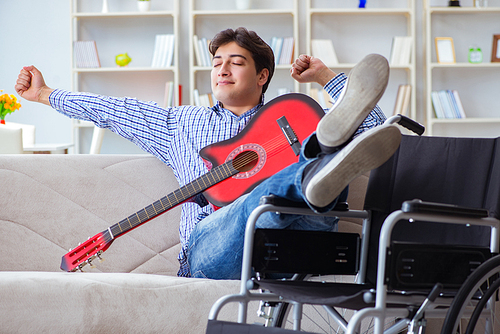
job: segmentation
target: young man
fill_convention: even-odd
[[[379,165],[393,153],[399,143],[400,132],[394,127],[381,127],[381,131],[359,135],[368,129],[382,124],[385,118],[376,104],[385,89],[388,77],[387,61],[379,56],[369,56],[351,71],[348,81],[343,74],[336,75],[318,59],[302,55],[292,65],[291,76],[300,82],[316,82],[323,85],[337,103],[318,126],[318,132],[306,140],[300,162],[292,165],[263,182],[250,193],[241,197],[229,205],[215,212],[202,196],[197,196],[197,202],[183,203],[180,227],[181,251],[179,255],[180,267],[179,276],[218,278],[238,278],[240,274],[244,227],[249,213],[258,203],[260,197],[271,193],[307,203],[319,212],[332,209],[339,196],[342,201],[347,195],[346,185],[356,176]],[[185,106],[163,109],[155,104],[128,98],[116,98],[51,89],[46,85],[40,72],[33,66],[24,67],[20,72],[15,88],[19,95],[28,100],[44,103],[70,117],[91,121],[100,127],[107,128],[128,139],[155,156],[172,168],[181,186],[207,173],[207,168],[198,154],[201,149],[210,144],[230,138],[238,134],[263,105],[263,96],[274,71],[274,58],[271,48],[255,33],[239,27],[235,31],[228,29],[217,34],[211,42],[210,50],[213,56],[211,79],[212,90],[218,102],[212,108]],[[293,228],[331,231],[336,229],[337,219],[316,217],[311,218],[271,215],[259,220],[259,227]]]

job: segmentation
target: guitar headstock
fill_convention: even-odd
[[[108,231],[105,231],[97,234],[75,248],[71,250],[62,257],[61,265],[60,268],[65,271],[72,272],[82,269],[86,264],[92,265],[92,261],[96,258],[101,259],[100,255],[110,246],[114,239],[110,237]]]

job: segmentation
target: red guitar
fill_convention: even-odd
[[[265,179],[298,160],[301,142],[316,129],[317,124],[324,114],[323,109],[311,98],[305,95],[292,93],[280,96],[266,103],[238,135],[228,140],[210,145],[202,149],[200,154],[209,167],[209,172],[119,222],[89,239],[62,257],[61,269],[67,271],[76,271],[100,256],[111,244],[117,238],[172,208],[189,200],[194,196],[202,192],[209,202],[217,206],[227,205],[240,196],[248,192]]]

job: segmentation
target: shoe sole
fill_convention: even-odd
[[[335,147],[341,145],[351,138],[354,133],[368,115],[374,108],[386,89],[389,76],[389,66],[387,60],[382,56],[375,54],[370,54],[363,59],[352,69],[348,75],[347,81],[340,97],[331,109],[319,122],[316,131],[319,142],[324,145],[331,147]]]
[[[358,176],[380,166],[392,156],[399,146],[401,139],[401,132],[395,125],[386,125],[374,128],[363,133],[357,137],[344,148],[309,181],[306,187],[305,196],[310,203],[317,207],[324,207],[330,204],[334,199],[338,197],[345,187]]]

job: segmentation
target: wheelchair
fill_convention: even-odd
[[[444,319],[441,334],[470,333],[500,333],[497,304],[500,281],[499,234],[500,220],[500,139],[455,138],[403,135],[399,149],[385,164],[371,171],[363,210],[350,210],[345,202],[326,214],[333,217],[349,217],[363,220],[361,236],[355,233],[278,230],[255,230],[255,223],[262,213],[315,215],[311,210],[272,196],[264,198],[248,219],[245,236],[240,293],[222,297],[212,306],[206,333],[287,333],[301,330],[312,333],[359,333],[364,332],[385,333],[424,333],[428,319]],[[246,324],[249,301],[261,301],[260,311],[266,320],[264,325]],[[305,322],[310,305],[319,306],[326,314],[318,317],[328,323],[329,329],[320,329],[314,320],[310,327]],[[237,323],[217,320],[220,310],[229,303],[239,303]],[[387,123],[398,123],[421,135],[424,127],[399,114],[388,119]],[[353,282],[336,282],[338,275],[353,277]],[[290,279],[272,279],[278,274],[294,274]],[[348,320],[344,310],[351,310]]]

